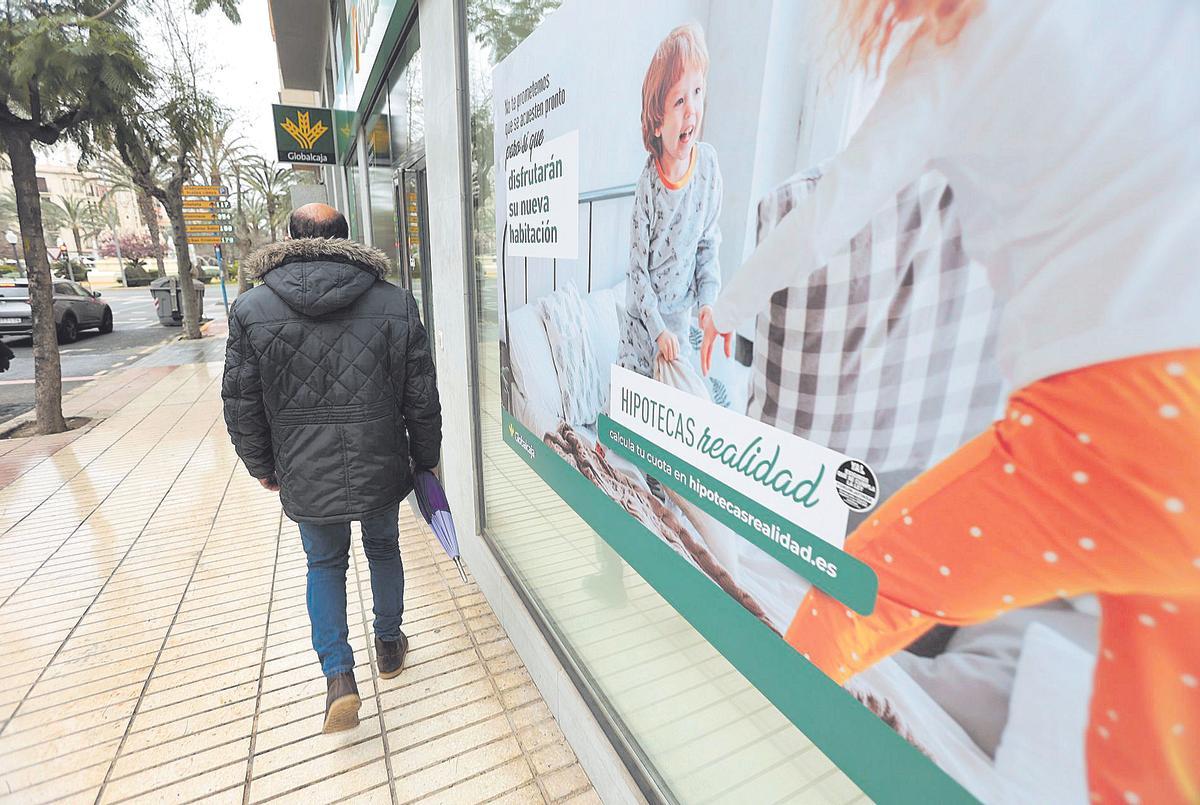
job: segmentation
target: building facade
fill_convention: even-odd
[[[110,188],[102,177],[96,174],[80,170],[71,160],[71,154],[61,148],[39,158],[37,176],[39,191],[44,206],[52,204],[58,207],[82,205],[86,208],[106,211],[109,216],[107,220],[100,214],[83,216],[87,222],[80,232],[80,245],[84,255],[99,251],[99,238],[142,234],[146,231],[135,195],[127,190]],[[57,244],[66,243],[72,255],[78,251],[74,238],[74,232],[68,225],[52,231],[48,227],[45,234],[48,247],[54,252]],[[11,172],[0,172],[0,193],[12,193]],[[169,224],[157,204],[153,206],[158,214],[160,225],[164,228]],[[15,229],[15,220],[7,223]]]
[[[1054,632],[1058,620],[1095,636],[1095,602],[1056,594],[1054,603],[1007,613],[1007,598],[978,632],[962,631],[961,651],[930,621],[936,645],[914,641],[838,686],[790,642],[812,590],[844,602],[835,614],[850,623],[876,605],[877,572],[840,551],[847,533],[871,507],[988,426],[1003,398],[994,355],[995,301],[980,267],[966,258],[947,180],[931,169],[898,194],[804,292],[771,296],[771,315],[737,325],[732,360],[720,360],[698,393],[714,420],[803,454],[808,443],[845,451],[829,471],[860,473],[829,525],[805,550],[831,548],[845,580],[861,570],[862,590],[843,589],[831,562],[803,557],[798,541],[764,525],[774,514],[749,491],[716,506],[766,533],[771,545],[654,476],[670,465],[627,440],[609,394],[648,388],[626,368],[621,317],[636,304],[631,258],[653,249],[637,211],[700,176],[705,184],[687,199],[710,220],[695,249],[727,284],[784,215],[821,182],[823,162],[845,148],[882,91],[878,73],[841,62],[808,32],[821,3],[784,0],[611,0],[296,0],[271,4],[285,102],[331,108],[338,160],[317,169],[328,200],[347,215],[353,238],[386,251],[396,268],[389,280],[412,290],[433,343],[447,425],[442,463],[466,561],[605,802],[792,802],[1032,800],[1031,780],[1055,778],[1064,801],[1086,796],[1082,741],[1061,756],[1034,725],[1040,710],[1016,658],[1073,673],[1076,694],[1055,702],[1058,722],[1084,735],[1095,643],[1074,654],[1058,630],[1041,657],[1027,634]],[[994,651],[995,700],[978,701],[972,639]],[[679,139],[681,179],[663,172],[668,130]],[[736,461],[740,474],[768,477],[777,463],[756,456]],[[694,308],[706,298],[700,273],[678,294]],[[677,332],[681,351],[702,345],[695,319]],[[936,375],[933,354],[954,360]],[[671,237],[693,236],[686,219]],[[737,490],[740,478],[707,487]],[[677,107],[654,108],[678,91]],[[866,484],[872,499],[851,503]],[[663,222],[647,213],[646,231]]]
[[[333,108],[340,164],[320,169],[330,202],[348,215],[353,237],[387,252],[397,267],[392,280],[414,291],[433,342],[447,422],[443,464],[467,565],[485,592],[605,802],[790,801],[850,801],[863,796],[859,788],[602,539],[514,453],[502,436],[499,271],[496,245],[492,68],[556,12],[558,0],[338,0],[273,3],[272,18],[286,103],[310,102]],[[800,135],[814,153],[830,152],[844,133],[851,97],[844,89]]]

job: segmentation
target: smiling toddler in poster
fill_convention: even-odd
[[[708,56],[702,28],[694,23],[673,29],[658,46],[643,81],[641,122],[643,143],[649,153],[636,187],[633,211],[631,245],[625,314],[622,318],[619,365],[652,378],[655,358],[674,361],[690,350],[688,336],[693,313],[698,307],[701,320],[708,315],[721,287],[718,257],[722,180],[715,150],[707,143],[699,142],[707,87]]]

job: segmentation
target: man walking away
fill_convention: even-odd
[[[411,293],[384,281],[389,267],[385,253],[349,241],[346,218],[326,204],[308,204],[295,211],[288,222],[290,240],[266,246],[248,258],[246,268],[263,283],[240,296],[231,310],[222,392],[226,424],[239,457],[265,488],[279,492],[285,514],[298,523],[307,559],[307,603],[313,643],[328,683],[324,732],[356,727],[360,704],[348,635],[345,583],[350,544],[350,521],[359,521],[370,570],[379,676],[392,679],[402,668],[409,641],[401,629],[404,580],[398,544],[398,505],[412,490],[412,469],[432,469],[440,460],[441,412],[428,340]]]

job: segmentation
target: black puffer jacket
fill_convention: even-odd
[[[385,254],[347,240],[297,239],[266,246],[247,259],[243,268],[264,281],[238,298],[231,311],[222,391],[225,421],[237,452],[254,478],[277,475],[284,510],[293,521],[321,523],[363,519],[388,508],[412,491],[409,458],[420,469],[438,464],[441,440],[441,412],[427,336],[411,293],[383,280],[389,265]]]

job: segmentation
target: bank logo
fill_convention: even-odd
[[[315,125],[310,122],[310,112],[296,111],[295,120],[285,117],[279,126],[286,132],[305,150],[312,150],[317,141],[329,130],[322,121],[318,120]]]
[[[521,450],[527,454],[530,460],[535,459],[536,454],[534,448],[513,425],[512,423],[509,423],[508,430],[510,438]]]
[[[273,119],[278,162],[310,164],[336,164],[336,149],[334,124],[332,110],[324,108],[288,106],[275,104],[273,108]]]

